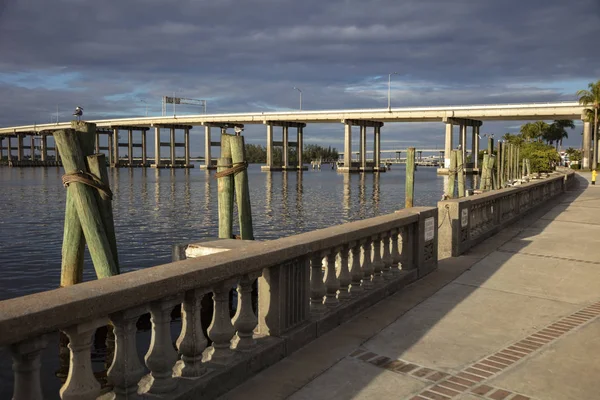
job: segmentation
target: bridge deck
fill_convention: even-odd
[[[556,400],[598,398],[598,380],[600,367],[596,356],[600,350],[600,273],[600,250],[597,245],[600,229],[600,188],[589,186],[581,175],[579,187],[459,257],[440,261],[439,270],[379,303],[228,393],[222,399],[247,399],[251,398],[307,400],[330,399],[499,399],[516,400],[533,399]]]

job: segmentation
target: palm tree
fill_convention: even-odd
[[[536,140],[540,141],[545,138],[545,137],[551,126],[543,121],[537,121],[533,123],[527,123],[521,126],[520,132],[524,138],[528,141],[532,141]]]
[[[592,82],[588,84],[589,90],[580,90],[576,93],[579,98],[579,104],[586,106],[591,106],[594,111],[594,135],[593,133],[594,141],[594,147],[597,147],[598,115],[598,111],[600,108],[600,79],[596,82]],[[593,156],[593,168],[596,168],[598,163],[598,153],[597,149],[594,149]]]
[[[574,129],[575,127],[573,120],[555,120],[550,126],[547,136],[552,145],[556,141],[556,148],[558,152],[559,146],[562,146],[563,139],[568,138],[568,133],[566,132],[566,128]]]

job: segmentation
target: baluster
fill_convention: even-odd
[[[375,235],[372,239],[372,244],[373,260],[372,264],[373,272],[373,283],[378,285],[384,282],[383,275],[383,264],[381,256],[381,239],[379,235]]]
[[[232,348],[241,351],[250,351],[256,343],[253,337],[254,330],[258,323],[257,318],[252,308],[252,302],[251,295],[253,282],[248,275],[244,275],[240,279],[237,289],[238,295],[238,304],[236,313],[232,321],[234,327],[237,332],[232,342]]]
[[[391,257],[392,261],[391,270],[394,275],[398,275],[400,272],[400,263],[402,259],[400,254],[399,247],[399,240],[398,236],[401,232],[397,229],[392,231],[391,240]]]
[[[362,259],[363,279],[363,283],[362,285],[365,290],[369,290],[373,288],[373,283],[371,279],[371,275],[373,274],[373,268],[371,258],[371,239],[370,238],[363,240],[362,247]]]
[[[351,250],[352,258],[351,268],[350,272],[351,278],[351,286],[349,291],[352,297],[356,296],[364,290],[361,284],[363,276],[363,273],[360,265],[361,247],[359,242],[352,242],[350,246]]]
[[[114,354],[112,364],[107,373],[108,382],[113,386],[113,390],[116,400],[125,399],[137,399],[141,398],[137,393],[139,380],[145,375],[146,371],[140,360],[137,352],[136,339],[137,328],[136,324],[140,316],[147,312],[146,306],[132,309],[116,313],[111,316],[111,320],[114,326],[115,346]]]
[[[392,279],[393,275],[391,268],[393,261],[390,251],[390,232],[386,232],[382,234],[381,233],[382,251],[383,273],[383,277],[386,281]]]
[[[205,365],[202,362],[203,352],[207,345],[207,341],[202,330],[201,317],[201,301],[207,290],[194,289],[186,292],[184,296],[184,300],[182,304],[182,327],[180,335],[177,340],[176,344],[181,355],[181,359],[177,361],[174,370],[175,376],[190,377],[199,377],[206,373]]]
[[[310,287],[311,291],[310,298],[310,304],[311,312],[315,314],[322,314],[327,309],[323,303],[323,299],[326,293],[326,287],[323,280],[323,256],[319,253],[314,253],[311,258],[311,266]]]
[[[338,298],[341,301],[349,299],[350,297],[349,287],[352,281],[350,273],[348,264],[349,252],[349,245],[344,245],[340,251],[340,257],[339,282],[340,288]]]
[[[69,339],[70,358],[69,371],[66,381],[60,390],[61,399],[65,400],[76,399],[80,400],[95,399],[100,394],[101,386],[93,373],[91,362],[91,347],[96,329],[101,326],[108,324],[108,318],[102,318],[90,322],[76,325],[65,329],[64,332]]]
[[[13,361],[14,381],[13,396],[13,400],[42,400],[43,398],[40,376],[41,362],[41,352],[47,347],[47,339],[44,335],[30,339],[11,345],[10,349]]]
[[[336,274],[335,263],[337,253],[335,249],[327,252],[326,257],[326,270],[325,281],[326,289],[325,306],[329,308],[335,308],[339,304],[339,300],[337,298],[337,291],[341,288]]]
[[[401,257],[401,270],[410,270],[414,269],[413,256],[412,251],[413,253],[411,233],[411,226],[406,226],[400,229],[401,249],[402,249],[400,257]]]
[[[222,282],[213,287],[213,297],[214,309],[212,321],[207,331],[209,338],[213,341],[212,345],[208,349],[208,355],[210,360],[217,363],[224,364],[228,363],[233,355],[231,348],[231,340],[235,333],[231,320],[229,312],[229,286],[226,282]]]
[[[150,346],[145,358],[146,365],[150,371],[141,387],[142,392],[147,392],[155,394],[169,393],[177,388],[177,381],[173,377],[173,368],[178,359],[178,355],[173,346],[170,329],[171,313],[174,307],[182,302],[182,298],[178,296],[173,298],[169,298],[153,302],[150,305],[152,328],[152,333]]]

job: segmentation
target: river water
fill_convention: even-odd
[[[111,187],[114,193],[113,207],[121,271],[125,272],[170,262],[172,244],[218,236],[217,185],[214,173],[200,170],[128,169],[109,170]],[[248,167],[255,238],[261,240],[273,239],[391,212],[404,207],[405,165],[394,165],[390,171],[380,174],[340,174],[328,168],[298,172],[262,172],[257,164]],[[66,192],[61,182],[62,168],[15,168],[1,167],[0,172],[0,300],[57,288],[60,280],[61,250]],[[53,333],[42,360],[42,379],[45,399],[58,398],[58,391],[64,379],[68,362],[59,363],[59,352],[69,359],[65,344],[59,345],[59,336]],[[415,205],[434,206],[441,197],[445,178],[436,175],[436,168],[420,167],[415,174]],[[0,349],[0,398],[10,398],[12,391],[11,359],[6,349]],[[105,372],[106,348],[103,335],[96,335],[92,357],[94,370],[102,376]],[[150,340],[149,326],[138,330],[138,350],[141,358]],[[87,253],[83,280],[95,279],[95,273]],[[173,338],[180,331],[180,321],[172,321]]]
[[[113,207],[121,271],[125,272],[170,262],[172,244],[218,236],[217,183],[213,173],[197,169],[186,170],[142,169],[110,169],[110,182],[114,195]],[[380,174],[340,174],[328,168],[298,172],[261,172],[259,165],[250,165],[249,176],[255,239],[273,239],[391,212],[404,207],[405,165],[394,165],[390,171]],[[61,250],[66,192],[61,183],[62,168],[15,168],[1,167],[0,173],[0,300],[57,288],[60,281]],[[444,178],[437,176],[435,168],[421,166],[415,174],[415,205],[435,205],[442,195]],[[87,253],[83,280],[95,279],[95,273]]]

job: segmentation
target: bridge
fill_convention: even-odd
[[[244,113],[159,116],[97,120],[91,121],[97,125],[98,133],[108,135],[108,146],[101,148],[99,138],[96,145],[98,151],[107,150],[113,167],[121,166],[119,147],[127,147],[130,159],[134,148],[142,148],[142,166],[150,166],[147,159],[146,132],[152,127],[155,131],[154,146],[155,158],[153,167],[189,167],[189,131],[196,126],[203,126],[205,130],[204,152],[206,160],[203,168],[216,168],[211,149],[220,144],[211,140],[211,127],[219,128],[222,132],[235,127],[242,128],[247,124],[264,124],[267,128],[267,163],[263,170],[304,169],[302,156],[303,130],[310,123],[340,123],[344,125],[344,163],[339,172],[357,172],[384,171],[381,167],[380,146],[381,129],[385,123],[402,122],[445,122],[444,166],[449,167],[451,149],[455,147],[454,126],[458,127],[458,142],[465,153],[468,145],[467,128],[471,127],[471,151],[476,155],[479,151],[479,132],[483,121],[518,120],[583,119],[584,107],[575,102],[557,102],[553,103],[527,103],[521,104],[415,107],[376,109],[265,112]],[[40,124],[0,128],[0,138],[8,138],[8,158],[12,160],[12,147],[11,138],[17,138],[17,161],[25,160],[23,137],[31,135],[30,159],[37,160],[36,149],[40,149],[40,162],[47,159],[47,136],[56,130],[70,128],[70,123],[64,123]],[[583,166],[589,166],[589,149],[591,145],[590,123],[584,121],[584,147]],[[359,162],[352,162],[352,127],[359,127]],[[274,165],[273,146],[283,146],[283,165]],[[298,165],[288,165],[289,147],[297,147]],[[185,160],[176,162],[175,147],[185,147]],[[171,134],[169,142],[161,142],[160,129],[169,129]],[[128,131],[128,143],[118,143],[119,130]],[[161,157],[162,147],[169,147],[171,158],[165,161]],[[370,146],[374,154],[372,165],[367,165],[366,155]],[[281,128],[282,141],[274,141],[274,127]],[[184,142],[175,142],[175,131],[184,131]],[[368,127],[373,129],[373,144],[368,147],[367,138]],[[141,143],[133,143],[133,132],[141,132]],[[296,141],[290,141],[289,128],[296,128]],[[3,145],[0,139],[0,159],[2,157]],[[35,144],[36,136],[41,142],[40,146]],[[475,160],[474,171],[479,168]],[[124,166],[133,166],[131,161]]]
[[[487,399],[589,399],[597,397],[597,354],[600,317],[597,268],[599,253],[595,244],[600,222],[594,210],[600,207],[600,193],[583,178],[560,173],[519,186],[439,203],[437,207],[420,207],[267,242],[224,241],[180,247],[173,263],[0,302],[0,346],[8,346],[10,354],[0,352],[2,362],[13,359],[13,400],[36,400],[60,395],[62,399],[130,398],[199,399],[314,399],[393,398],[422,400],[481,397]],[[106,382],[102,386],[90,363],[95,329],[110,323],[114,328],[114,341],[107,360]],[[56,393],[46,386],[44,377],[56,378],[56,367],[45,355],[57,353],[56,332],[63,331],[71,343],[62,349],[66,379]],[[139,318],[149,312],[152,318],[151,337],[144,341],[135,331]],[[181,307],[183,324],[175,347],[171,338],[171,313]],[[229,293],[232,285],[238,286],[235,314],[231,319]],[[212,245],[221,251],[196,258],[199,247]],[[137,352],[147,348],[143,362]]]

